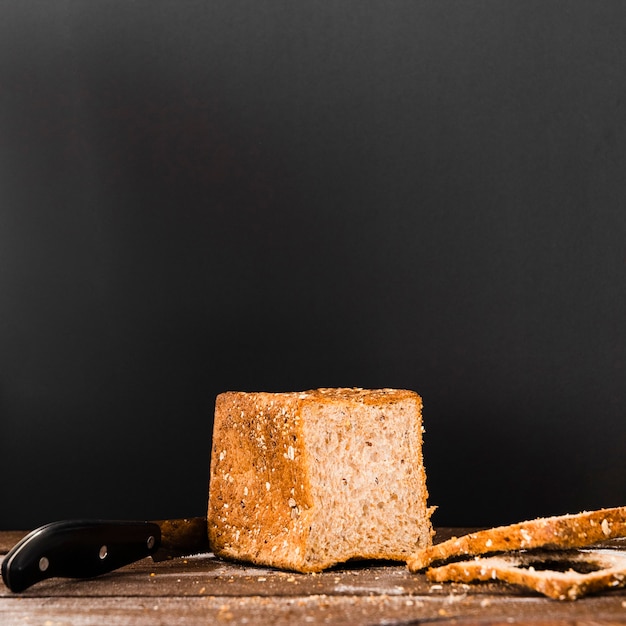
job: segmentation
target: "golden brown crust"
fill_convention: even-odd
[[[537,591],[551,598],[559,600],[574,600],[591,593],[626,586],[626,554],[616,550],[605,549],[603,550],[583,550],[564,552],[521,553],[482,558],[478,557],[472,560],[453,563],[428,570],[426,575],[429,580],[436,582],[455,582],[466,583],[498,580]]]
[[[215,552],[221,556],[262,564],[263,560],[260,555],[269,550],[287,567],[296,567],[298,560],[294,549],[290,555],[284,549],[282,536],[289,534],[291,544],[299,543],[301,552],[308,530],[305,513],[311,506],[310,491],[304,466],[302,426],[299,416],[299,399],[297,394],[282,394],[279,403],[276,394],[228,392],[218,395],[216,403],[209,498],[209,540]],[[241,530],[249,527],[262,528],[264,533],[251,534]]]
[[[585,547],[609,539],[626,536],[626,506],[538,519],[476,532],[416,551],[407,561],[409,570],[415,572],[420,571],[435,563],[443,562],[455,558],[511,551],[541,548],[552,549],[565,549]]]
[[[416,547],[430,545],[432,535],[422,455],[421,397],[413,391],[388,389],[368,390],[357,388],[323,388],[303,392],[267,393],[228,392],[219,395],[216,401],[207,530],[215,554],[227,558],[300,571],[318,571],[349,558],[374,558],[404,560]]]
[[[296,393],[301,398],[306,397],[312,400],[320,400],[326,402],[332,401],[337,402],[344,402],[348,400],[352,402],[359,402],[370,405],[377,405],[381,403],[392,401],[396,402],[400,400],[411,398],[412,399],[419,398],[418,394],[409,390],[385,388],[379,389],[347,388],[319,388],[304,392]]]

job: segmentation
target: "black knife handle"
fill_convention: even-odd
[[[14,546],[4,558],[1,569],[4,582],[12,591],[19,592],[42,580],[54,577],[89,578],[109,572],[153,554],[160,545],[161,536],[160,527],[154,523],[138,521],[75,520],[54,522],[43,526],[31,532]]]

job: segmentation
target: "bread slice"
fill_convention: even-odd
[[[575,600],[587,594],[626,586],[626,555],[623,551],[607,549],[593,550],[551,551],[514,553],[453,563],[439,567],[429,569],[426,574],[429,580],[437,582],[458,582],[465,583],[498,580],[535,590],[553,599],[564,600]]]
[[[422,452],[421,397],[413,391],[387,389],[326,388],[301,392],[277,393],[226,392],[216,398],[208,511],[208,528],[211,547],[218,556],[302,572],[314,572],[351,559],[384,559],[405,561],[410,554],[431,544],[432,533]]]
[[[459,537],[454,537],[441,543],[420,549],[407,559],[409,571],[418,572],[435,563],[441,563],[449,560],[493,553],[542,548],[553,549],[568,549],[589,546],[602,541],[626,536],[626,506],[579,513],[541,518],[480,531]]]

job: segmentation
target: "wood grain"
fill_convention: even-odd
[[[457,584],[433,585],[422,575],[411,574],[403,564],[379,563],[354,564],[315,574],[296,574],[222,561],[209,554],[157,563],[146,559],[99,578],[82,581],[57,579],[45,581],[19,595],[0,585],[0,624],[63,626],[68,625],[138,625],[253,624],[257,626],[291,624],[420,624],[432,621],[488,625],[532,623],[536,626],[560,625],[626,624],[626,590],[619,590],[573,602],[558,602],[502,584],[461,585]],[[5,553],[23,533],[0,533],[0,550]],[[439,540],[459,531],[440,531]]]

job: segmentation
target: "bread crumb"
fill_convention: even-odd
[[[230,621],[234,618],[234,614],[230,610],[230,606],[226,604],[221,606],[217,615],[217,619],[220,621]]]

